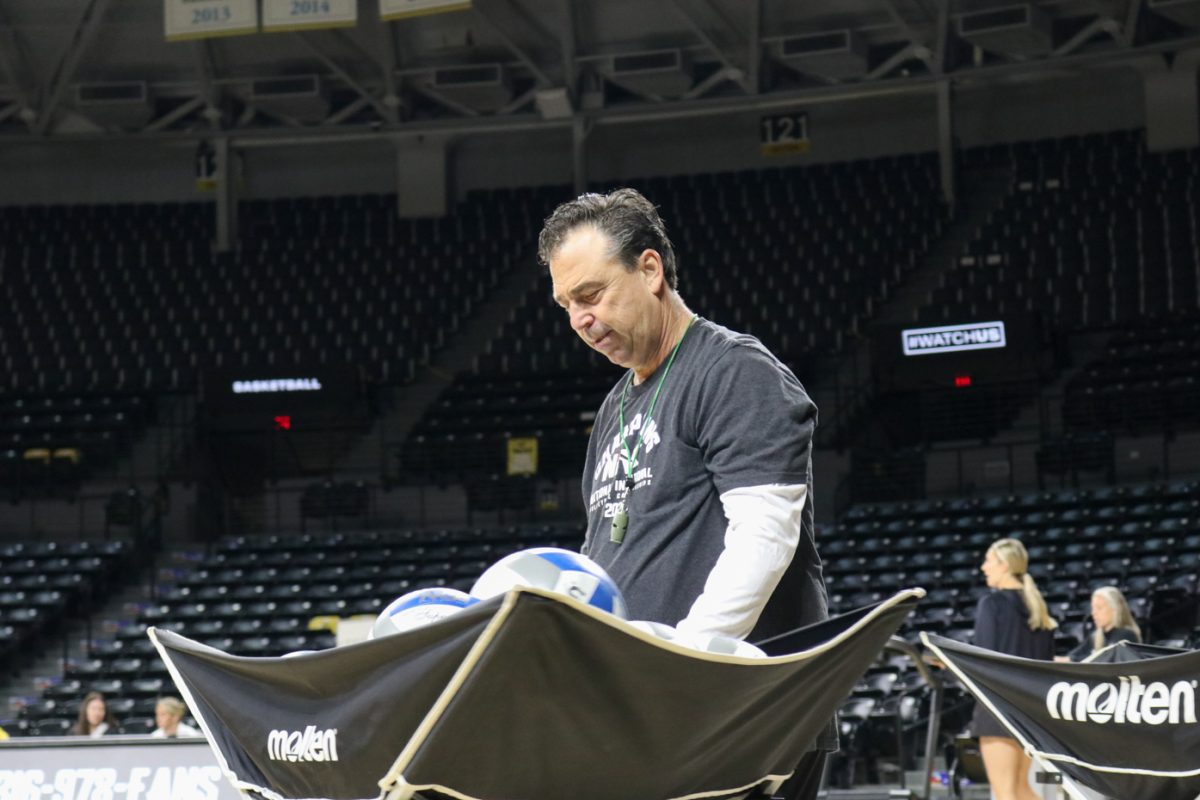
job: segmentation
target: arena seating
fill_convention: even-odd
[[[1064,653],[1087,636],[1091,591],[1102,585],[1120,586],[1148,641],[1200,648],[1200,597],[1197,593],[1200,541],[1195,522],[1200,514],[1200,481],[938,501],[901,502],[854,506],[835,528],[819,532],[819,547],[826,566],[832,610],[844,611],[880,600],[902,587],[921,586],[929,593],[901,634],[912,641],[921,630],[968,642],[973,633],[975,604],[987,589],[979,568],[987,547],[998,538],[1014,536],[1026,543],[1031,559],[1030,569],[1060,626],[1056,647]],[[883,659],[846,702],[841,722],[848,755],[895,740],[894,726],[913,719],[923,698],[917,672],[902,659]],[[947,725],[964,724],[965,717],[952,711],[962,694],[954,690],[949,697]],[[881,684],[891,685],[895,691],[880,694]]]
[[[276,656],[291,652],[334,646],[333,620],[340,617],[377,614],[390,600],[418,588],[441,585],[468,590],[482,571],[505,554],[526,547],[544,545],[578,548],[582,537],[578,526],[535,526],[240,537],[223,540],[209,556],[200,556],[153,600],[145,602],[136,620],[112,637],[94,643],[87,658],[71,665],[62,677],[22,712],[16,731],[25,735],[61,733],[74,719],[82,696],[93,689],[105,692],[125,732],[152,731],[155,699],[176,690],[145,631],[151,625],[171,630],[237,655]]]
[[[1146,151],[1140,130],[1025,142],[966,151],[963,155],[966,164],[1008,165],[1015,171],[1013,192],[982,229],[921,314],[927,322],[956,321],[1021,312],[1041,313],[1057,330],[1095,329],[1127,324],[1172,313],[1195,311],[1200,305],[1197,269],[1200,242],[1197,231],[1200,150],[1184,150],[1156,153]]]
[[[154,418],[154,402],[141,395],[79,394],[64,395],[54,394],[35,396],[0,396],[0,479],[0,484],[11,499],[54,492],[74,485],[96,470],[106,467],[127,450],[140,429]]]
[[[211,206],[199,203],[0,208],[0,263],[5,269],[4,298],[15,313],[0,320],[0,360],[12,391],[27,393],[188,391],[196,385],[197,371],[207,367],[286,365],[316,360],[360,364],[377,380],[403,383],[417,364],[452,331],[533,241],[541,217],[528,211],[533,191],[474,192],[442,220],[399,220],[393,198],[377,195],[247,201],[241,205],[241,250],[235,255],[214,253]]]
[[[0,669],[10,672],[26,667],[46,651],[53,651],[66,624],[88,614],[122,584],[122,576],[139,556],[130,542],[124,540],[63,542],[44,541],[14,542],[0,545]],[[54,723],[48,723],[48,729],[54,730]]]
[[[1200,516],[1200,481],[949,500],[862,505],[852,508],[837,525],[817,530],[834,613],[879,601],[899,589],[921,585],[929,594],[901,634],[913,641],[920,630],[966,640],[972,635],[974,606],[986,587],[978,570],[984,550],[997,537],[1018,536],[1029,547],[1033,572],[1061,628],[1059,646],[1063,652],[1085,637],[1090,590],[1102,584],[1122,587],[1149,640],[1200,645],[1196,617],[1200,538],[1194,523]],[[151,727],[154,699],[173,688],[144,631],[151,624],[241,655],[273,655],[332,646],[331,617],[375,614],[394,597],[427,585],[468,589],[487,566],[516,549],[544,545],[578,548],[583,533],[576,524],[563,524],[234,537],[221,541],[208,556],[201,555],[143,607],[136,621],[96,647],[23,714],[21,732],[53,731],[69,722],[83,693],[96,687],[111,695],[128,731]],[[927,699],[918,674],[903,657],[886,656],[867,675],[843,708],[842,731],[850,751],[882,739],[895,742],[895,726],[914,727]]]
[[[806,380],[806,364],[815,356],[835,353],[864,329],[877,309],[918,264],[944,226],[948,214],[939,197],[936,158],[927,154],[821,166],[670,177],[627,182],[658,204],[678,253],[680,292],[693,311],[719,323],[757,336]],[[620,372],[572,333],[562,311],[551,302],[551,281],[544,275],[468,373],[460,375],[413,431],[401,452],[402,473],[456,477],[504,473],[505,441],[512,436],[538,437],[541,474],[553,476],[578,474],[591,418]],[[570,199],[564,188],[557,200]]]
[[[1162,317],[1156,317],[1129,324],[1112,336],[1103,355],[1087,365],[1068,382],[1063,410],[1065,428],[1077,431],[1104,429],[1127,432],[1196,428],[1200,420],[1200,316],[1194,311]]]
[[[1007,535],[1021,538],[1030,550],[1032,574],[1038,579],[1054,615],[1068,624],[1062,633],[1078,636],[1073,624],[1086,616],[1091,589],[1101,585],[1118,585],[1129,594],[1135,615],[1150,622],[1150,632],[1158,636],[1153,619],[1175,595],[1190,597],[1194,594],[1196,565],[1200,562],[1200,535],[1191,531],[1200,509],[1200,482],[1181,482],[1169,484],[1075,490],[996,497],[855,506],[845,515],[835,538],[821,541],[821,551],[830,565],[828,580],[834,608],[854,608],[900,586],[920,585],[931,591],[912,627],[958,637],[969,635],[974,604],[986,588],[977,569],[990,542]],[[908,568],[936,552],[939,558],[915,569]]]

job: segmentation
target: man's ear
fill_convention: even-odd
[[[647,248],[639,257],[638,270],[650,291],[658,296],[666,285],[664,267],[660,254],[655,249]]]

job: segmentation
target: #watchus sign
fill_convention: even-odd
[[[914,329],[901,331],[903,354],[909,356],[987,349],[1000,349],[1007,346],[1007,339],[1004,321],[985,322]]]

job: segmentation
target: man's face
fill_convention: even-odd
[[[611,240],[605,234],[590,226],[574,229],[549,260],[554,299],[568,313],[572,329],[591,347],[605,356],[614,364],[635,369],[650,362],[659,348],[662,331],[661,294],[664,289],[661,261],[654,250],[645,251],[632,271],[610,256]]]

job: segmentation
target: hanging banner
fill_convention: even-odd
[[[238,658],[166,631],[148,631],[232,783],[251,797],[275,800],[407,800],[429,789],[461,800],[667,798],[744,796],[753,786],[775,785],[792,772],[923,593],[920,589],[901,592],[885,602],[799,630],[810,633],[808,650],[771,658],[745,658],[697,651],[656,637],[616,617],[562,595],[520,587],[424,627],[370,641],[288,658]]]
[[[380,0],[380,15],[382,20],[387,21],[444,13],[468,10],[471,6],[471,0]]]
[[[963,683],[977,701],[983,703],[1034,758],[1062,772],[1064,786],[1073,798],[1085,797],[1075,784],[1116,799],[1192,800],[1200,795],[1200,725],[1197,714],[1197,676],[1200,672],[1200,651],[1111,663],[1060,663],[1022,659],[924,633],[921,640]]]
[[[347,27],[354,26],[357,21],[357,0],[262,0],[262,27],[265,32],[277,32],[324,28]]]
[[[176,41],[232,35],[257,33],[259,24],[257,0],[164,0],[164,17],[165,33],[167,41]]]

